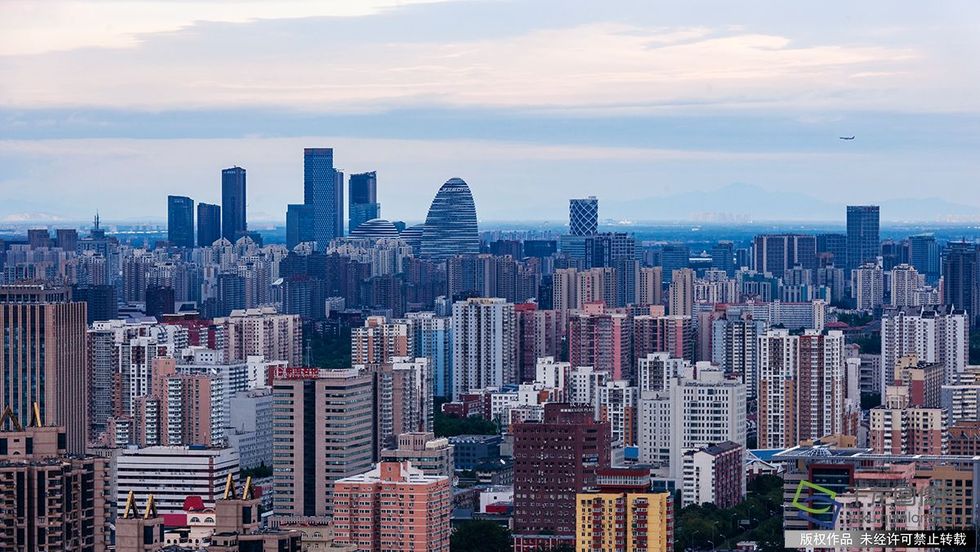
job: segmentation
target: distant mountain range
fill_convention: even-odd
[[[711,191],[686,192],[658,197],[636,198],[628,201],[600,199],[600,217],[620,220],[647,221],[676,220],[730,222],[766,221],[822,221],[843,220],[846,212],[847,201],[830,201],[792,190],[771,191],[753,184],[733,183]],[[932,197],[893,199],[880,202],[882,221],[980,221],[980,208]]]

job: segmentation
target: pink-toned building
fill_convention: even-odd
[[[399,551],[442,552],[449,550],[451,501],[452,501],[450,481],[448,477],[426,475],[408,462],[382,462],[372,471],[359,475],[338,480],[334,487],[334,519],[335,542],[340,545],[353,545],[363,552]]]
[[[351,329],[351,365],[383,364],[391,361],[392,357],[403,357],[413,354],[414,344],[412,326],[404,322],[387,322],[385,318],[380,316],[372,316],[366,320],[363,327]]]
[[[869,438],[871,448],[877,453],[906,454],[930,454],[937,455],[946,453],[947,418],[944,410],[940,408],[909,407],[909,391],[908,387],[889,386],[886,395],[886,405],[870,409]]]
[[[539,310],[534,303],[515,304],[518,337],[515,341],[517,348],[517,374],[519,384],[534,381],[536,373],[537,359],[547,357],[557,357],[560,349],[560,337],[563,332],[561,328],[561,318],[558,311],[552,310]]]
[[[926,490],[930,484],[926,478],[916,477],[916,464],[910,463],[858,468],[854,473],[852,490],[837,495],[834,500],[841,505],[835,526],[835,530],[860,531],[902,531],[934,529],[933,518],[930,514],[930,499]],[[853,550],[879,550],[882,548],[860,548],[856,542]],[[890,547],[889,550],[907,550],[900,547]]]
[[[628,379],[633,371],[632,360],[630,319],[624,314],[600,312],[579,313],[570,317],[568,329],[569,343],[569,360],[572,367],[591,366],[597,370],[609,372],[613,379]]]
[[[672,358],[694,360],[694,334],[691,316],[664,316],[642,315],[633,318],[632,323],[634,358],[643,358],[650,353],[661,352],[668,352]]]

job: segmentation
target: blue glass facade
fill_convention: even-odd
[[[372,171],[367,173],[351,174],[349,178],[349,217],[348,232],[351,232],[366,221],[381,218],[380,204],[377,200],[377,185],[376,172]]]
[[[246,170],[240,167],[234,167],[222,170],[222,236],[233,243],[247,232],[246,211]]]
[[[313,240],[317,242],[316,249],[321,251],[327,248],[331,240],[344,235],[344,209],[343,174],[334,169],[332,148],[305,148],[304,153],[304,203],[311,208]]]
[[[216,241],[221,238],[221,207],[218,205],[203,203],[199,203],[197,209],[197,245],[200,247],[209,247]]]
[[[857,268],[866,263],[875,261],[880,252],[879,219],[879,206],[847,206],[847,236],[846,240],[847,252],[847,262],[846,267],[852,269]]]
[[[462,179],[452,178],[441,187],[430,206],[426,220],[421,242],[421,256],[436,260],[443,260],[455,255],[478,254],[480,245],[475,204],[468,185]]]
[[[287,206],[286,227],[286,237],[287,247],[290,249],[294,248],[297,244],[313,240],[312,215],[312,210],[310,206],[303,204],[290,204]]]
[[[191,198],[183,196],[171,196],[168,196],[168,240],[172,246],[194,248],[194,202]]]

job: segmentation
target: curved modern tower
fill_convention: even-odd
[[[479,253],[479,238],[475,204],[468,185],[461,178],[451,178],[439,189],[429,209],[421,238],[421,257],[437,260],[443,260],[455,255]]]

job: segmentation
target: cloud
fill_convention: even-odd
[[[174,32],[147,36],[140,45],[124,49],[86,49],[40,55],[0,58],[0,71],[13,77],[0,88],[0,104],[15,107],[81,106],[150,109],[269,106],[311,111],[344,111],[415,106],[487,107],[548,109],[565,108],[752,107],[881,106],[903,101],[884,93],[908,85],[907,67],[922,58],[913,48],[873,45],[798,44],[789,36],[697,27],[670,27],[598,22],[555,28],[542,28],[502,37],[443,39],[439,37],[334,39],[331,30],[342,23],[328,18],[294,22],[227,24],[198,23]]]
[[[86,48],[135,48],[153,34],[176,32],[202,22],[246,23],[261,20],[313,17],[357,17],[377,14],[397,7],[438,2],[447,0],[281,0],[273,2],[259,0],[213,1],[138,1],[134,0],[103,2],[72,0],[49,0],[42,2],[27,0],[6,0],[0,8],[0,56],[29,55]]]

